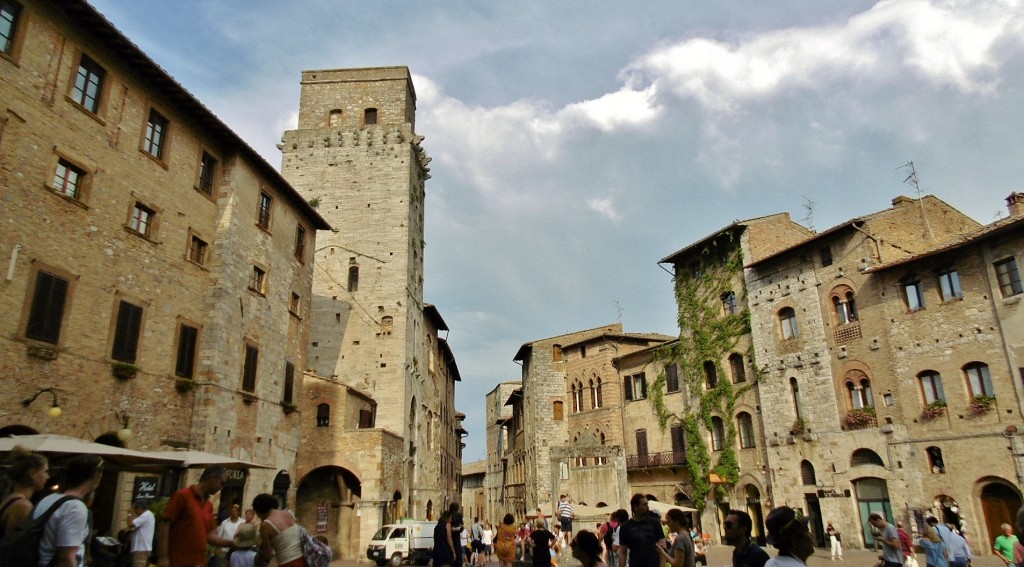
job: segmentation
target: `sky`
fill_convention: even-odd
[[[486,457],[484,396],[500,382],[520,379],[522,370],[512,359],[522,343],[621,321],[625,331],[677,334],[671,276],[657,261],[737,220],[783,212],[819,232],[853,217],[887,208],[896,195],[933,194],[984,224],[1006,215],[1005,196],[1024,189],[1024,0],[829,0],[717,1],[471,0],[246,0],[90,0],[96,8],[278,169],[280,135],[297,125],[300,73],[304,70],[402,65],[410,68],[418,97],[416,130],[433,161],[426,189],[425,301],[435,304],[450,328],[448,338],[461,374],[455,405],[467,415],[465,462]],[[920,189],[904,182],[913,160]]]

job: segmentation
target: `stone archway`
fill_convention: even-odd
[[[358,558],[364,550],[357,549],[360,539],[360,520],[356,513],[361,496],[361,481],[352,471],[338,466],[324,466],[312,470],[299,481],[296,492],[296,513],[301,523],[307,527],[313,536],[322,535],[326,537],[331,547],[335,549],[337,557]]]

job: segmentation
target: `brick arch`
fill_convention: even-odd
[[[856,290],[850,284],[844,283],[838,283],[832,287],[828,294],[829,300],[830,302],[833,297],[838,297],[841,299],[846,299],[846,293],[851,292],[855,295],[857,294]]]

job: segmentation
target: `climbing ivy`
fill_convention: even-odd
[[[740,338],[750,332],[749,312],[745,310],[730,314],[722,306],[727,293],[735,293],[736,306],[744,305],[745,291],[741,283],[735,290],[736,282],[742,282],[742,254],[737,246],[730,246],[734,239],[732,233],[725,233],[701,251],[700,274],[677,272],[675,293],[678,311],[679,340],[656,351],[655,359],[663,367],[665,363],[676,363],[680,380],[685,383],[690,396],[688,407],[673,411],[665,406],[666,378],[663,370],[649,389],[651,404],[663,431],[670,422],[682,424],[687,447],[687,467],[693,486],[692,500],[701,509],[712,489],[709,474],[714,472],[732,486],[739,480],[739,467],[736,450],[736,428],[732,417],[737,397],[757,382],[760,373],[755,369],[744,386],[736,389],[722,367],[722,360],[734,350]],[[713,463],[705,437],[706,432],[712,430],[712,418],[717,415],[722,418],[724,425],[723,448],[717,454],[717,463]],[[704,361],[713,362],[718,380],[712,388],[706,388]],[[752,360],[752,349],[747,354],[747,360]],[[719,485],[718,490],[724,492],[725,486]],[[718,239],[726,241],[719,246]]]

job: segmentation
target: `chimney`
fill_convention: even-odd
[[[1006,199],[1010,217],[1017,217],[1024,216],[1024,193],[1020,192],[1013,192]]]
[[[901,195],[892,199],[891,203],[893,207],[902,206],[913,204],[915,200],[909,197]]]

